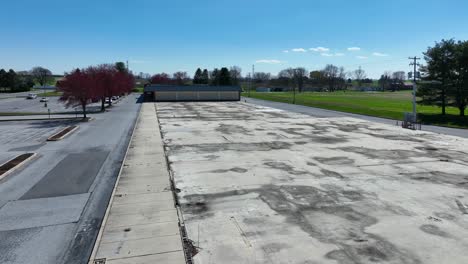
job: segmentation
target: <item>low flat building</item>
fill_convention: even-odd
[[[144,88],[145,96],[154,100],[155,101],[240,101],[241,88],[238,86],[216,86],[194,85],[189,86],[167,85],[149,85]]]

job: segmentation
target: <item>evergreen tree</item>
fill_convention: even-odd
[[[204,69],[201,76],[202,76],[201,79],[201,84],[209,84],[209,74],[207,69]]]
[[[210,74],[210,82],[211,82],[210,84],[214,86],[220,85],[220,72],[216,67]]]
[[[223,86],[227,86],[232,85],[232,82],[230,74],[229,69],[225,67],[222,67],[219,73],[219,85]]]
[[[442,109],[442,115],[446,115],[446,107],[449,101],[449,95],[448,93],[450,88],[453,84],[454,76],[455,56],[456,44],[453,39],[450,40],[443,40],[435,45],[434,47],[429,47],[427,51],[424,54],[427,65],[420,70],[426,75],[424,79],[425,80],[418,89],[418,96],[422,98],[418,103],[429,105],[439,105]]]
[[[193,80],[193,84],[202,84],[203,82],[202,77],[203,79],[202,75],[202,72],[200,68],[197,68],[196,72],[195,72]]]

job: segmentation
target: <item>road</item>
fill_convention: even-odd
[[[0,182],[0,257],[0,263],[85,263],[90,254],[115,181],[141,104],[137,102],[139,96],[130,94],[108,112],[95,116],[95,120],[85,123],[78,123],[79,129],[63,140],[55,142],[45,142],[46,138],[72,122],[73,121],[28,121],[0,123],[0,163],[5,161],[20,153],[29,152],[36,152],[39,156],[22,169],[9,175]]]
[[[278,102],[269,101],[257,99],[242,97],[242,101],[259,105],[266,106],[289,111],[298,113],[305,114],[316,117],[350,117],[362,119],[368,121],[386,124],[394,125],[396,124],[396,120],[389,119],[369,116],[350,113],[342,112],[311,107]],[[427,125],[423,125],[422,128],[423,131],[428,131],[436,133],[468,138],[468,130],[464,129],[460,129]]]

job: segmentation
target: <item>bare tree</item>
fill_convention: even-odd
[[[301,93],[303,90],[304,79],[305,79],[307,74],[307,70],[306,69],[302,67],[299,67],[294,69],[294,73],[293,75],[294,81],[297,85],[299,93]]]
[[[35,67],[31,70],[31,74],[38,83],[42,86],[43,86],[50,80],[52,75],[51,71],[45,68],[41,67],[37,66],[39,67]]]
[[[173,78],[176,82],[178,85],[182,85],[189,79],[188,76],[187,72],[178,71],[173,74]]]
[[[229,73],[231,77],[231,80],[233,85],[239,85],[239,82],[242,77],[241,75],[242,69],[238,66],[232,66],[231,68],[230,66]]]
[[[278,77],[281,78],[292,79],[294,76],[294,69],[292,68],[288,68],[283,70],[282,70],[278,73]]]
[[[382,91],[385,91],[386,89],[386,88],[390,87],[391,83],[392,75],[393,75],[391,71],[385,71],[381,76],[381,77],[378,81],[382,88]]]
[[[397,71],[392,74],[392,78],[395,80],[404,81],[406,79],[406,75],[404,71]]]
[[[261,82],[266,82],[271,79],[271,77],[270,73],[260,72],[255,72],[254,75],[254,81],[256,82],[263,83]]]
[[[362,83],[362,80],[366,78],[367,76],[365,72],[361,67],[360,65],[359,68],[354,71],[353,74],[354,77],[357,82],[359,87],[361,87]]]
[[[339,69],[337,66],[330,64],[329,64],[325,66],[326,67],[322,70],[323,76],[324,76],[328,83],[329,90],[330,92],[335,91],[336,87],[336,83],[339,76]]]

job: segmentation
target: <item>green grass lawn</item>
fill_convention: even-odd
[[[43,92],[38,94],[38,97],[45,97],[60,96],[62,95],[62,92],[58,91],[50,91],[48,92]],[[36,91],[41,91],[39,90],[38,90]]]
[[[340,91],[338,92],[305,92],[300,94],[296,93],[296,104],[346,112],[393,119],[402,120],[404,112],[412,112],[412,101],[411,91],[387,92],[369,92],[347,91]],[[440,116],[441,110],[439,107],[418,105],[417,109],[421,122],[428,124],[468,128],[468,118],[460,118],[458,109],[451,107],[447,108],[447,117]],[[253,98],[288,103],[292,103],[293,96],[293,92],[279,92],[263,93],[251,91],[250,95]],[[248,92],[244,92],[242,96],[248,96]]]

